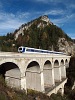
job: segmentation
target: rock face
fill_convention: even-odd
[[[21,33],[22,37],[24,35],[24,31],[26,28],[26,30],[34,23],[32,22],[30,23],[24,24],[19,27],[20,28],[16,30],[18,31],[13,32],[15,33],[15,41]]]
[[[69,42],[64,38],[59,38],[58,43],[59,51],[67,53],[69,55],[74,55],[75,53],[75,44],[73,42],[69,41]]]
[[[41,20],[45,21],[46,22],[48,23],[46,24],[52,24],[54,23],[50,22],[50,18],[49,20],[48,16],[45,15],[41,17]]]

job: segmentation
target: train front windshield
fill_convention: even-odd
[[[22,53],[25,52],[25,47],[19,47],[18,50],[18,52]]]
[[[20,47],[19,50],[20,51],[23,49]]]
[[[19,51],[20,53],[23,51],[23,47],[19,47],[18,49],[18,53]]]

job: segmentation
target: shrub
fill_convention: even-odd
[[[4,91],[0,91],[0,100],[9,100],[7,95]]]
[[[2,76],[1,74],[0,76],[0,88],[5,87],[6,87],[6,83],[3,77]]]

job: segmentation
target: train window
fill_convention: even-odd
[[[32,49],[27,49],[25,50],[30,52],[31,50]]]
[[[33,49],[31,49],[31,52],[35,52],[35,50]]]
[[[34,52],[34,50],[32,49],[26,49],[26,51],[30,52]]]
[[[43,51],[39,51],[42,53],[43,53]]]
[[[35,52],[39,52],[39,50],[35,50]]]
[[[47,51],[44,51],[44,53],[47,53]]]

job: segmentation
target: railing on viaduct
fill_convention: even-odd
[[[50,89],[50,90],[55,88],[52,87],[55,87],[56,89],[56,84],[59,83],[63,84],[58,88],[61,89],[59,88],[64,88],[64,87],[63,83],[64,85],[66,81],[66,67],[70,66],[69,65],[70,56],[58,54],[37,54],[39,53],[34,54],[28,53],[29,54],[14,53],[6,52],[8,53],[4,52],[1,52],[0,55],[0,74],[2,74],[6,81],[9,86],[23,89],[28,90],[26,89],[31,89],[43,92],[47,93],[46,92],[46,90]],[[59,89],[55,90],[57,91]],[[63,89],[62,91],[64,91]]]

